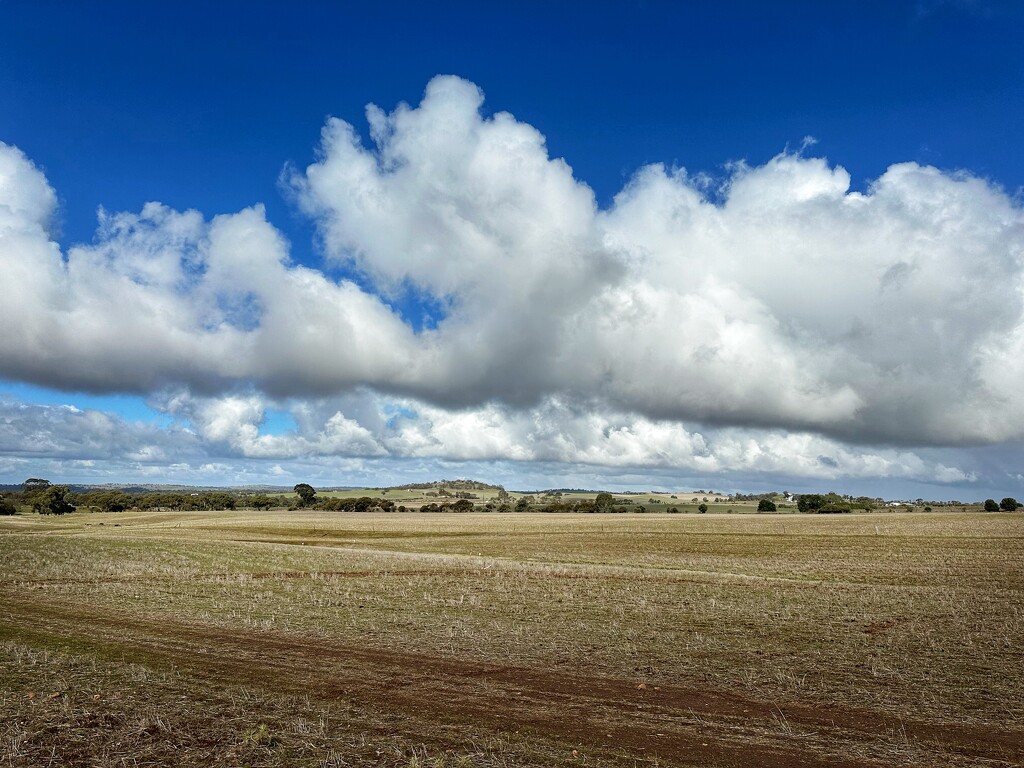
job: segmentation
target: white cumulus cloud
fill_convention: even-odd
[[[505,113],[483,116],[481,89],[455,76],[432,79],[419,105],[367,109],[372,144],[364,146],[355,127],[334,118],[324,128],[317,162],[284,176],[296,202],[316,221],[329,270],[292,262],[288,244],[259,206],[211,217],[150,202],[140,212],[101,212],[95,242],[61,249],[48,230],[58,198],[38,168],[16,148],[0,143],[0,377],[71,390],[142,393],[191,428],[174,439],[200,443],[202,455],[267,460],[303,459],[548,462],[587,466],[673,468],[697,473],[758,472],[814,477],[905,477],[937,482],[970,482],[972,471],[924,456],[915,446],[956,446],[1024,439],[1024,223],[1021,204],[984,179],[910,163],[895,164],[862,191],[853,190],[848,171],[823,159],[785,152],[762,165],[734,164],[721,185],[659,164],[640,169],[606,209],[564,160],[550,157],[541,131]],[[407,295],[425,296],[443,311],[422,330],[393,308]],[[68,413],[31,416],[99,441],[104,424]],[[275,435],[261,429],[268,408],[290,410],[297,427]],[[118,450],[143,462],[160,455],[161,440],[151,436]],[[26,414],[7,422],[7,444],[26,447]],[[334,279],[339,266],[360,279]],[[82,444],[80,459],[102,454]]]

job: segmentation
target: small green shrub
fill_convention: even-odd
[[[264,723],[260,723],[257,727],[247,732],[244,736],[244,742],[253,745],[271,748],[277,745],[279,741],[276,737],[271,734],[268,726]]]

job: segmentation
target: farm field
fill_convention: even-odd
[[[0,766],[68,765],[434,766],[1010,766],[1024,764],[1024,514],[727,515],[377,514],[243,510],[219,512],[76,513],[59,518],[24,515],[0,519]]]

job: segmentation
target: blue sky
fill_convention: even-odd
[[[0,355],[0,482],[41,474],[67,480],[357,483],[474,474],[515,486],[832,488],[937,498],[1024,494],[1018,463],[1024,420],[1020,402],[989,371],[1011,372],[1021,324],[1021,195],[1024,161],[1017,132],[1024,119],[1024,9],[1014,2],[657,3],[391,4],[386,9],[318,3],[179,3],[167,5],[0,2],[0,136],[9,156],[6,199],[19,233],[39,224],[62,256],[52,295],[18,312]],[[11,236],[5,251],[8,292],[29,259],[45,259]],[[853,239],[893,244],[891,254],[835,246],[826,235],[846,228]],[[317,296],[301,326],[274,302]],[[389,137],[374,145],[366,105],[379,105]],[[135,324],[98,301],[109,304],[158,308]],[[354,154],[329,129],[343,120],[362,144]],[[767,202],[791,194],[800,206],[764,218]],[[397,214],[367,214],[369,188]],[[972,319],[987,296],[999,304],[983,323]],[[548,315],[554,284],[573,297]],[[940,236],[946,250],[936,257],[918,244]],[[235,344],[260,349],[259,361],[244,360]],[[454,150],[478,140],[471,163]],[[348,173],[369,158],[377,175]]]

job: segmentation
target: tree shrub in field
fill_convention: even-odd
[[[39,504],[43,503],[43,496],[51,486],[50,481],[40,478],[28,478],[23,484],[22,499],[23,503],[31,504],[34,512],[39,512],[40,508]]]
[[[37,493],[41,493],[51,486],[50,481],[40,478],[28,478],[23,484],[23,490],[26,495],[31,495]]]
[[[313,487],[306,483],[299,483],[294,486],[293,490],[299,497],[299,507],[310,507],[316,502],[316,492]]]
[[[998,503],[993,499],[987,499],[984,503],[984,507],[985,511],[990,512],[997,512],[1000,508]]]
[[[33,497],[33,510],[44,515],[61,515],[75,511],[75,507],[69,503],[66,497],[68,491],[66,486],[51,486]]]
[[[0,516],[17,515],[17,510],[14,504],[5,498],[0,497]]]
[[[1002,511],[1016,511],[1021,505],[1014,497],[1006,497],[1001,500],[999,506]]]
[[[775,503],[768,499],[761,499],[758,505],[757,512],[776,512],[777,508]]]
[[[703,514],[707,512],[708,510],[708,505],[705,503],[701,503],[698,507],[698,511]]]

